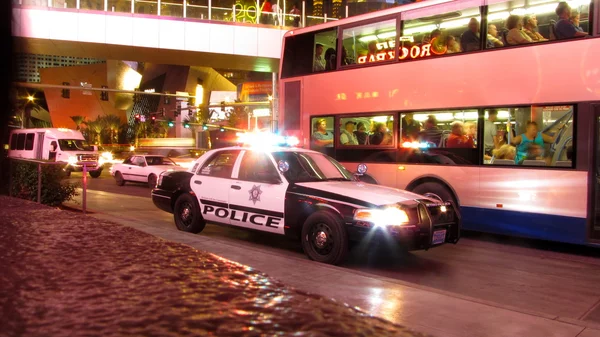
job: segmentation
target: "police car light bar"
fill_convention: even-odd
[[[429,146],[430,145],[426,142],[406,142],[402,143],[402,145],[403,148],[428,148]]]
[[[267,147],[282,146],[293,147],[298,145],[299,141],[296,137],[284,136],[274,134],[266,132],[251,132],[249,133],[237,133],[238,143],[242,144],[246,146],[255,147]]]

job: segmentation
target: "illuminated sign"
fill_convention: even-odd
[[[398,59],[400,60],[404,60],[408,58],[413,59],[428,57],[432,54],[439,55],[445,54],[448,49],[444,46],[441,47],[437,46],[432,49],[432,43],[435,46],[435,39],[430,42],[421,46],[415,45],[409,48],[402,46],[398,47],[399,54]],[[395,50],[384,50],[386,49],[395,48],[395,41],[385,41],[377,44],[377,47],[380,51],[374,54],[360,56],[357,60],[359,65],[360,64],[393,60],[396,58],[396,54]]]

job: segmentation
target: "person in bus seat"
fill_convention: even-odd
[[[348,59],[346,47],[342,46],[341,64],[343,66],[350,64],[350,63]]]
[[[568,3],[564,1],[558,3],[558,5],[555,11],[560,20],[556,22],[554,28],[555,34],[557,39],[566,39],[570,38],[587,36],[589,34],[587,32],[579,31],[575,26],[570,20],[571,16],[571,9]]]
[[[488,24],[488,31],[487,38],[490,46],[495,47],[500,47],[504,46],[504,44],[498,37],[498,31],[496,25],[492,24]]]
[[[526,129],[524,133],[513,138],[512,137],[511,143],[517,147],[516,163],[521,163],[530,153],[529,158],[532,154],[536,154],[536,157],[543,157],[543,149],[544,143],[554,144],[555,139],[554,137],[544,134],[538,131],[537,123],[533,121],[528,121],[526,125]],[[530,145],[533,144],[538,145],[542,149],[541,154],[537,155],[537,150],[535,149],[530,150]],[[564,127],[564,125],[557,130],[556,134],[558,134]]]
[[[455,37],[451,35],[448,35],[446,39],[446,45],[447,49],[446,53],[448,54],[459,53],[461,52],[461,48],[459,43],[457,42]]]
[[[340,138],[340,143],[343,145],[359,145],[357,137],[354,132],[354,129],[356,125],[356,123],[352,121],[347,121],[345,124],[344,129],[341,133]]]
[[[414,119],[414,113],[411,112],[404,114],[401,120],[401,130],[402,140],[412,142],[417,140],[419,136],[419,132],[421,131],[421,124]]]
[[[515,45],[533,43],[532,39],[524,32],[523,27],[523,21],[521,16],[515,15],[510,15],[506,21],[506,28],[508,29],[507,38],[506,36],[508,45]]]
[[[328,48],[325,53],[325,59],[324,57],[325,63],[325,69],[326,71],[335,70],[336,68],[336,53],[335,49],[331,48]]]
[[[493,155],[495,159],[515,160],[516,154],[516,149],[513,145],[506,144],[498,148],[493,150]]]
[[[446,147],[451,148],[474,148],[474,139],[468,136],[467,135],[464,129],[464,125],[461,121],[457,121],[452,124],[451,129],[451,133],[448,137],[446,144]]]
[[[52,161],[56,161],[56,159],[57,143],[56,141],[52,141],[50,144],[49,156],[49,160]]]
[[[315,56],[313,66],[313,72],[317,72],[324,71],[325,69],[325,60],[322,55],[323,53],[323,45],[321,44],[316,44],[315,51]]]
[[[465,122],[464,124],[464,128],[467,136],[473,139],[474,144],[476,147],[477,143],[477,127],[476,123],[472,122]]]
[[[372,145],[387,145],[391,144],[391,135],[389,134],[387,129],[384,123],[379,122],[375,124],[373,130],[372,134],[369,138],[369,143]]]
[[[375,41],[370,41],[367,46],[367,55],[366,53],[367,58],[367,62],[377,61],[376,60],[376,55],[378,51],[377,46],[377,42]]]
[[[436,147],[439,147],[442,137],[443,131],[438,128],[438,124],[437,120],[434,115],[429,115],[427,120],[423,124],[424,128],[419,135],[419,140],[422,142],[426,142],[431,144]]]
[[[498,111],[494,109],[488,110],[488,119],[485,120],[484,129],[484,154],[490,159],[492,155],[493,150],[499,148],[499,141],[497,137],[497,128],[495,124],[497,119]]]
[[[434,40],[441,37],[442,33],[440,29],[435,29],[430,33],[428,41],[427,39],[422,42],[424,43],[434,43]]]
[[[580,26],[580,13],[576,11],[572,11],[570,19],[571,22],[574,26],[577,31],[583,32],[583,30]]]
[[[327,131],[326,128],[327,127],[325,119],[320,119],[315,122],[314,127],[313,135],[312,136],[314,144],[319,147],[333,147],[333,133]]]
[[[471,18],[468,24],[468,28],[461,36],[460,43],[462,51],[466,52],[470,51],[479,50],[480,48],[480,25],[479,21],[475,18]],[[486,48],[493,48],[493,44],[488,40],[486,38]]]
[[[523,32],[530,37],[530,38],[533,42],[537,42],[548,41],[548,39],[544,38],[538,31],[538,24],[536,16],[536,15],[531,14],[533,15],[528,15],[524,16],[523,21]]]
[[[362,121],[357,124],[357,129],[354,133],[357,139],[359,145],[369,145],[369,136],[367,132],[367,129]]]

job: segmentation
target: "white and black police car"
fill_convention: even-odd
[[[175,223],[178,229],[194,233],[200,233],[207,223],[231,225],[300,238],[304,252],[312,259],[321,262],[335,264],[344,261],[350,241],[359,241],[367,237],[372,240],[386,236],[409,250],[428,249],[448,242],[457,243],[460,237],[460,217],[457,206],[449,202],[444,202],[402,190],[362,182],[335,160],[319,152],[289,147],[246,147],[242,146],[217,149],[209,151],[199,158],[189,171],[162,172],[152,193],[152,200],[158,208],[174,214]],[[358,168],[360,173],[366,172],[366,165],[360,164]]]

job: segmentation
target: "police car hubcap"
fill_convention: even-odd
[[[317,247],[322,248],[324,247],[327,241],[327,234],[323,231],[319,231],[316,235],[315,242],[317,246]]]
[[[189,221],[191,217],[191,210],[189,206],[189,205],[185,204],[181,211],[181,218],[183,221],[183,222],[187,224]]]

